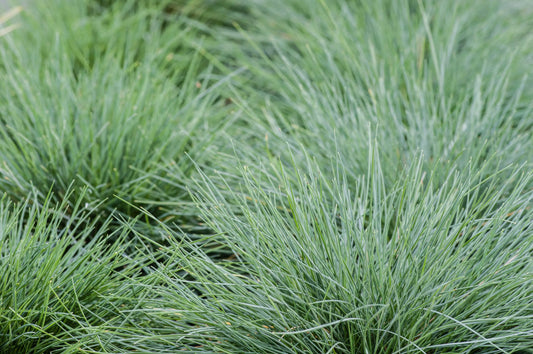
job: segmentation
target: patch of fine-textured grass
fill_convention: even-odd
[[[19,353],[197,352],[214,353],[530,353],[533,347],[533,47],[533,11],[528,0],[307,0],[118,0],[32,0],[32,6],[0,15],[0,311],[0,352]]]
[[[490,160],[495,169],[501,161],[521,163],[533,155],[532,137],[533,83],[527,76],[531,72],[533,36],[525,33],[532,24],[530,10],[521,13],[496,1],[483,1],[483,5],[475,1],[376,1],[311,1],[303,8],[300,1],[283,1],[262,4],[260,8],[265,16],[243,35],[249,42],[230,54],[248,69],[246,86],[235,89],[248,121],[254,122],[248,131],[268,153],[290,161],[290,154],[300,154],[297,161],[304,161],[302,154],[308,153],[319,160],[325,174],[331,159],[341,158],[349,178],[355,178],[366,170],[368,152],[372,143],[368,138],[368,126],[374,131],[382,152],[386,183],[391,184],[397,177],[398,173],[420,150],[424,152],[424,169],[429,170],[436,164],[453,165],[462,168],[474,161],[482,166],[493,153],[502,158]],[[256,150],[243,147],[243,151],[255,156]],[[480,14],[480,6],[488,13],[483,18]],[[288,144],[297,147],[288,153]],[[503,51],[501,43],[506,43],[508,49]]]
[[[223,83],[223,79],[213,82],[211,67],[202,62],[200,54],[191,48],[185,59],[173,56],[182,54],[177,46],[188,34],[182,23],[175,23],[162,30],[162,24],[146,10],[126,15],[116,9],[97,16],[84,13],[76,5],[68,5],[59,18],[49,19],[56,27],[40,34],[36,24],[27,19],[25,28],[4,41],[1,48],[0,89],[0,138],[1,175],[0,189],[14,198],[23,198],[34,189],[43,196],[52,187],[55,197],[62,199],[74,180],[73,200],[77,200],[82,186],[87,188],[83,201],[88,209],[97,208],[99,213],[109,215],[115,208],[127,216],[135,216],[136,210],[119,199],[142,206],[164,217],[157,203],[182,202],[171,214],[186,214],[186,183],[193,171],[192,159],[197,162],[206,161],[219,130],[229,121],[225,117],[227,109],[213,91]],[[173,169],[175,178],[173,184],[163,183],[165,166]],[[69,31],[63,29],[61,20],[70,21]],[[163,34],[170,32],[177,35],[172,38]]]
[[[158,352],[185,350],[237,353],[331,353],[490,352],[511,352],[530,349],[533,338],[531,329],[533,293],[531,253],[533,249],[531,191],[523,190],[533,176],[522,168],[510,170],[511,180],[502,181],[498,178],[503,171],[492,172],[488,179],[482,178],[486,171],[449,171],[444,185],[435,188],[432,174],[424,175],[421,161],[411,166],[392,187],[385,187],[382,168],[377,154],[370,157],[369,172],[352,185],[347,183],[342,166],[333,180],[326,176],[310,161],[307,170],[299,172],[296,184],[283,176],[260,184],[257,178],[261,171],[244,170],[242,191],[220,190],[207,180],[202,193],[204,217],[235,254],[234,261],[215,263],[200,250],[184,251],[183,242],[163,249],[170,259],[144,280],[151,287],[132,314],[138,327],[128,335],[132,344],[123,350],[154,350]]]
[[[101,324],[114,315],[115,308],[102,301],[103,297],[116,292],[134,272],[137,260],[123,255],[127,244],[117,229],[114,236],[107,228],[109,221],[104,222],[101,228],[94,228],[94,222],[87,223],[88,214],[80,211],[80,201],[69,207],[66,202],[59,205],[52,204],[49,196],[42,205],[31,204],[31,195],[26,202],[17,205],[10,203],[4,194],[0,203],[0,351],[7,353],[51,352],[63,347],[68,343],[75,344],[70,338],[88,325]],[[105,244],[108,238],[118,239],[115,243]]]

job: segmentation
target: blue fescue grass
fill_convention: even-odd
[[[125,233],[118,230],[112,231],[108,229],[110,219],[105,221],[100,229],[94,226],[95,220],[88,222],[89,214],[83,211],[80,199],[70,207],[66,202],[56,206],[49,195],[41,206],[32,202],[36,199],[31,196],[23,203],[13,205],[4,194],[0,203],[0,352],[51,352],[71,343],[70,337],[89,324],[100,324],[114,315],[114,308],[104,303],[102,299],[122,286],[124,280],[133,275],[137,268],[135,259],[123,256],[127,245],[124,238]],[[107,242],[112,238],[117,241],[111,243]]]
[[[531,57],[528,53],[533,39],[525,31],[531,23],[528,8],[521,14],[496,2],[484,2],[490,16],[490,21],[480,15],[479,7],[471,2],[416,2],[395,3],[388,1],[358,2],[351,3],[340,1],[327,2],[314,1],[303,10],[298,3],[289,1],[261,8],[268,16],[256,24],[256,29],[242,32],[249,42],[233,55],[249,70],[249,81],[245,89],[235,90],[249,120],[254,120],[249,132],[262,142],[267,136],[270,152],[287,160],[286,144],[303,145],[307,152],[323,160],[323,167],[338,153],[344,159],[348,175],[354,178],[365,170],[370,143],[367,132],[369,126],[376,131],[384,161],[387,181],[395,181],[398,171],[420,150],[424,151],[426,169],[431,170],[435,163],[465,166],[475,159],[481,165],[490,156],[497,154],[502,158],[493,160],[495,164],[526,161],[532,155],[531,104]],[[512,43],[508,50],[502,50],[503,43]],[[264,33],[275,33],[265,39]],[[438,16],[448,12],[451,16]],[[487,53],[500,53],[492,57]],[[276,22],[265,19],[278,18]]]
[[[433,174],[425,175],[421,159],[409,167],[393,186],[386,187],[378,153],[371,155],[367,173],[354,184],[348,183],[341,165],[334,179],[323,174],[313,161],[307,160],[307,169],[296,172],[297,180],[288,179],[284,169],[279,167],[279,177],[262,177],[263,169],[248,167],[242,170],[243,183],[240,189],[225,188],[208,177],[201,183],[201,204],[204,218],[217,234],[214,238],[231,248],[235,256],[233,260],[216,263],[199,248],[182,241],[161,249],[169,258],[143,280],[143,299],[130,314],[138,327],[118,336],[125,350],[172,352],[180,350],[204,352],[259,353],[315,352],[323,353],[496,352],[528,351],[533,338],[531,329],[533,292],[531,274],[532,232],[532,194],[526,188],[533,176],[521,166],[511,170],[512,179],[502,183],[498,176],[505,171],[493,171],[487,179],[483,171],[448,171],[446,182],[433,189]],[[114,340],[98,348],[102,351],[113,350]]]
[[[532,168],[533,144],[532,25],[533,13],[527,1],[339,0],[281,1],[126,0],[36,1],[36,6],[18,17],[19,27],[0,38],[0,190],[5,193],[0,210],[0,316],[0,351],[68,352],[383,353],[525,353],[533,349],[533,262],[533,181]]]
[[[0,96],[2,100],[0,133],[3,142],[0,147],[2,177],[0,188],[14,198],[23,198],[34,189],[42,196],[52,187],[56,198],[62,198],[68,186],[76,180],[72,199],[77,200],[80,186],[89,188],[84,196],[87,209],[96,207],[107,216],[115,209],[129,216],[136,211],[118,199],[143,206],[157,214],[158,202],[169,202],[169,195],[177,203],[182,202],[181,210],[174,210],[171,214],[186,214],[188,194],[184,186],[193,172],[191,158],[199,162],[207,160],[220,130],[231,121],[225,118],[228,110],[212,88],[223,85],[224,79],[213,82],[211,67],[203,62],[199,53],[192,48],[183,58],[180,45],[190,34],[181,21],[162,29],[162,19],[153,18],[154,9],[129,14],[123,9],[92,15],[81,4],[72,4],[59,11],[42,11],[52,29],[36,33],[37,25],[27,19],[26,28],[5,39],[0,50],[2,61]],[[170,166],[178,178],[172,185],[159,183],[164,178],[164,168]]]

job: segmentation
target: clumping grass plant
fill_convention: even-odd
[[[397,2],[379,0],[375,1],[312,1],[304,8],[299,1],[282,1],[262,4],[261,11],[266,14],[252,29],[242,32],[249,42],[232,55],[249,70],[246,87],[235,90],[249,121],[255,121],[247,132],[269,153],[288,161],[287,142],[320,159],[324,169],[337,154],[344,159],[348,178],[355,178],[366,170],[368,153],[372,144],[367,135],[369,125],[375,131],[381,143],[386,183],[393,183],[402,166],[423,150],[426,172],[436,163],[466,167],[475,160],[482,166],[490,155],[497,154],[509,163],[526,161],[532,154],[532,93],[530,48],[533,44],[533,38],[527,29],[532,25],[530,8],[524,8],[522,13],[497,1],[469,2],[451,1],[413,1]],[[490,10],[490,20],[480,14],[480,7]],[[512,43],[512,50],[502,50],[501,43]],[[255,150],[241,148],[253,155]],[[304,161],[303,155],[296,160]]]
[[[188,215],[186,183],[194,169],[191,158],[198,162],[207,160],[218,133],[228,122],[224,117],[227,109],[212,89],[223,84],[223,79],[213,82],[210,67],[202,64],[199,53],[191,53],[186,62],[181,59],[174,63],[174,47],[154,33],[157,24],[146,15],[126,18],[116,15],[115,21],[121,20],[136,26],[137,32],[127,32],[123,25],[107,26],[115,32],[109,41],[96,37],[87,50],[72,47],[70,34],[59,31],[52,37],[44,54],[42,46],[28,47],[23,36],[6,39],[0,51],[3,61],[0,74],[3,84],[0,90],[0,122],[1,190],[16,199],[24,198],[34,188],[43,197],[51,187],[56,198],[63,198],[68,187],[75,181],[72,197],[76,201],[82,188],[87,187],[83,204],[89,209],[96,208],[106,216],[115,209],[131,217],[137,210],[129,204],[139,204],[155,213],[167,217],[158,208],[172,199],[178,205],[172,215]],[[171,183],[162,183],[165,167],[172,168],[175,178]],[[88,27],[82,20],[96,27],[101,19],[86,16],[76,21]],[[34,40],[45,41],[50,34],[45,32]],[[81,58],[92,58],[90,63],[82,63]],[[88,29],[79,36],[92,35]],[[168,30],[176,31],[181,27],[177,25]],[[95,27],[99,32],[107,29]],[[144,38],[146,33],[154,38]],[[173,42],[179,42],[179,35]]]
[[[356,353],[525,352],[531,348],[533,333],[530,324],[533,319],[532,192],[525,189],[533,175],[522,167],[510,168],[511,179],[501,182],[502,171],[493,171],[487,179],[485,172],[470,169],[465,173],[450,169],[446,181],[439,187],[434,187],[433,175],[423,173],[421,159],[409,167],[393,187],[386,187],[379,155],[371,155],[367,174],[360,176],[356,184],[349,184],[340,165],[333,181],[308,160],[308,170],[297,172],[298,182],[287,179],[283,168],[277,178],[260,179],[261,169],[242,170],[242,189],[222,188],[206,177],[202,189],[202,215],[216,233],[216,238],[234,251],[234,259],[216,263],[199,248],[181,241],[163,249],[169,260],[146,277],[144,294],[132,314],[136,328],[101,346],[98,350],[116,351],[115,343],[131,343],[121,350],[168,352],[185,351],[239,353]]]
[[[37,205],[31,196],[24,202],[14,205],[4,194],[0,203],[0,351],[7,353],[51,352],[65,347],[66,343],[75,344],[69,339],[78,331],[91,324],[104,323],[106,319],[113,317],[116,309],[101,300],[106,296],[117,291],[124,285],[124,280],[134,275],[138,268],[136,259],[123,255],[127,246],[123,231],[118,230],[112,231],[108,228],[110,220],[105,221],[100,229],[94,226],[95,220],[87,221],[89,214],[82,210],[81,199],[71,207],[66,201],[56,206],[49,195],[42,205]],[[117,239],[113,244],[106,241],[110,238]]]
[[[297,1],[125,0],[35,1],[13,20],[20,7],[0,17],[0,266],[0,352],[171,353],[530,353],[533,347],[533,157],[532,8],[527,0],[407,0],[321,0]]]

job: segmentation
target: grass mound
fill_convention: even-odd
[[[34,1],[30,7],[0,16],[0,273],[0,352],[67,352],[346,353],[529,353],[533,347],[533,161],[533,84],[531,80],[533,12],[527,1],[316,0],[300,1],[120,0]]]
[[[118,290],[136,271],[136,259],[123,256],[127,243],[122,235],[114,235],[108,229],[109,219],[101,229],[85,222],[89,215],[80,211],[79,201],[70,211],[66,203],[54,205],[49,196],[42,205],[32,204],[30,200],[18,205],[11,204],[4,195],[0,203],[0,327],[0,352],[41,352],[62,351],[67,343],[75,343],[71,339],[77,330],[94,323],[101,324],[104,319],[113,317],[115,309],[102,301],[103,297]],[[114,236],[118,239],[115,243],[107,244],[105,240]]]

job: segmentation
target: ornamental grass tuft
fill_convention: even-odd
[[[164,353],[189,352],[212,353],[532,353],[533,344],[533,54],[533,11],[529,0],[405,0],[249,0],[164,0],[33,0],[32,6],[0,16],[0,336],[0,352],[27,353]]]

